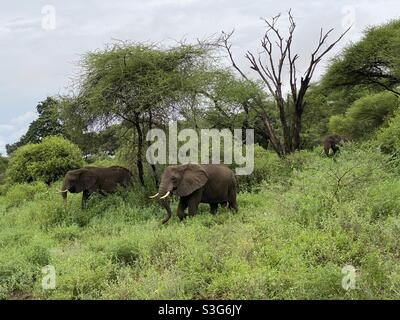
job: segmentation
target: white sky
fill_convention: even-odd
[[[369,26],[383,23],[400,15],[400,4],[398,0],[353,1],[349,0],[312,0],[308,1],[282,0],[278,1],[264,0],[122,0],[115,1],[97,0],[80,1],[76,0],[64,1],[58,0],[48,1],[15,1],[2,4],[0,14],[0,92],[0,153],[5,154],[4,144],[15,142],[26,130],[29,124],[36,117],[35,106],[47,96],[67,92],[70,80],[76,71],[76,63],[83,53],[100,48],[114,39],[140,41],[160,41],[168,44],[181,39],[193,40],[219,34],[222,30],[229,31],[234,28],[236,32],[233,40],[236,59],[245,71],[249,70],[243,55],[248,48],[257,53],[258,42],[263,32],[264,25],[260,18],[273,16],[280,12],[284,13],[291,8],[297,23],[295,42],[295,48],[304,60],[300,60],[299,71],[303,70],[306,59],[315,45],[321,26],[325,29],[335,28],[334,36],[340,34],[349,23],[355,24],[350,32],[331,55],[336,53],[350,41],[356,41],[360,38],[362,30]],[[50,30],[45,26],[52,26],[47,4],[55,8],[55,29]],[[324,70],[325,61],[320,66],[317,72],[317,78]]]

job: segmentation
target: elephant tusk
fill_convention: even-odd
[[[149,197],[151,199],[155,198],[160,194],[158,193],[154,195]]]
[[[63,192],[63,190],[59,190],[59,193],[64,193],[68,192],[68,189],[64,190]]]
[[[159,199],[165,199],[166,198],[170,195],[170,191],[168,191],[164,196]]]

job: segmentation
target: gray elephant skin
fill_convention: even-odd
[[[343,143],[350,142],[350,138],[334,134],[326,136],[323,142],[324,150],[325,154],[327,157],[331,156],[330,150],[331,151],[332,149],[332,156],[335,156],[336,153],[341,151],[340,150],[339,146],[343,146]]]
[[[131,184],[132,178],[132,174],[128,169],[117,166],[105,168],[97,167],[88,167],[67,172],[65,176],[63,186],[60,191],[65,201],[67,198],[67,193],[79,193],[83,192],[82,201],[82,208],[86,208],[87,201],[93,193],[97,192],[103,195],[115,192],[119,186],[127,187]]]
[[[205,203],[209,204],[211,213],[215,214],[219,204],[224,208],[228,203],[230,209],[234,211],[238,210],[236,199],[237,191],[237,183],[233,171],[226,166],[221,164],[209,164],[205,165],[191,164],[168,166],[162,175],[158,193],[150,198],[158,198],[161,204],[167,210],[167,216],[162,222],[163,224],[170,220],[172,214],[170,206],[169,195],[176,194],[180,199],[177,210],[177,215],[181,220],[185,218],[185,210],[188,209],[189,217],[197,214],[199,203]]]

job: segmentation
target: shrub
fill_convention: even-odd
[[[390,215],[397,215],[400,207],[400,184],[397,180],[390,180],[384,181],[378,184],[374,184],[370,189],[368,193],[368,196],[371,208],[371,218],[375,219],[381,217],[386,217]]]
[[[291,178],[291,192],[287,195],[286,204],[291,203],[292,207],[296,213],[293,218],[305,225],[311,224],[321,227],[334,213],[334,206],[349,201],[355,201],[358,199],[362,199],[370,205],[370,200],[364,198],[368,189],[377,184],[383,180],[393,177],[396,173],[397,169],[395,163],[391,162],[389,157],[373,149],[362,150],[355,147],[349,146],[341,152],[340,157],[335,161],[325,158],[316,159],[304,167],[301,171],[295,172]]]
[[[0,174],[5,173],[6,170],[8,165],[9,160],[7,158],[3,157],[0,154]]]
[[[398,154],[400,151],[400,112],[397,112],[394,117],[390,119],[387,127],[381,128],[377,134],[376,139],[376,143],[379,145],[382,152],[390,154]]]
[[[37,181],[41,181],[49,184],[57,180],[64,175],[67,171],[81,167],[82,161],[79,148],[67,140],[61,137],[50,137],[45,139],[39,144],[29,144],[24,146],[17,150],[11,159],[7,175],[9,179],[13,183],[21,183]]]
[[[0,186],[5,180],[5,173],[8,166],[8,164],[9,160],[7,158],[3,157],[0,154]],[[0,193],[1,195],[1,190]]]
[[[261,147],[255,144],[254,153],[254,170],[252,174],[243,176],[237,176],[239,187],[241,191],[249,191],[260,184],[261,182],[266,181],[270,183],[273,182],[281,181],[283,177],[288,175],[290,172],[285,164],[274,152],[268,151]]]
[[[363,97],[355,101],[346,112],[344,115],[336,115],[331,117],[329,121],[329,131],[354,138],[359,138],[368,136],[375,132],[376,129],[383,124],[388,117],[392,115],[399,105],[398,99],[394,94],[387,92],[383,92]]]
[[[22,184],[17,184],[10,187],[6,193],[5,202],[7,207],[15,207],[20,205],[28,201],[33,201],[36,195],[40,193],[44,193],[48,191],[48,189],[44,183],[40,182],[35,182],[37,183],[27,184],[28,183]]]

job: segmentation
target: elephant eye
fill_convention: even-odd
[[[174,176],[170,179],[172,179],[172,181],[176,181],[178,179]]]

